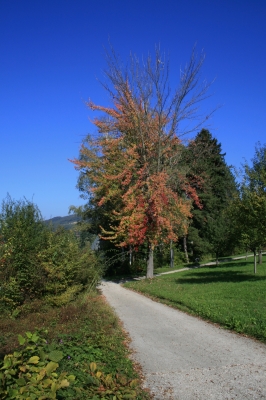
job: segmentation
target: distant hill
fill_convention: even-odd
[[[61,226],[65,228],[66,229],[70,229],[74,228],[74,227],[80,219],[78,216],[73,214],[73,215],[66,216],[62,217],[55,217],[44,221],[46,225],[47,224],[52,224],[53,227],[56,228],[59,226]]]

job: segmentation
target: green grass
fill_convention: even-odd
[[[216,262],[216,259],[214,258],[209,258],[211,259],[206,259],[202,261],[185,263],[182,263],[178,265],[175,265],[172,269],[168,266],[158,267],[154,269],[154,274],[158,274],[171,271],[175,271],[179,270],[183,268],[192,267],[196,265],[204,265],[207,263],[212,262]],[[239,257],[243,256],[246,257],[246,252],[245,254],[241,254],[234,256],[219,257],[219,262],[233,261],[233,258]],[[248,254],[247,256],[248,258],[253,257],[253,254],[249,253]]]
[[[96,294],[88,296],[84,299],[60,308],[48,307],[40,302],[33,303],[23,310],[19,317],[15,319],[1,317],[0,321],[0,365],[4,355],[12,353],[18,348],[17,336],[28,331],[48,330],[46,337],[49,349],[63,352],[64,357],[60,363],[58,373],[64,372],[75,375],[76,379],[74,385],[82,390],[76,398],[76,389],[71,387],[62,391],[62,398],[60,390],[57,399],[81,400],[91,398],[99,399],[103,397],[107,399],[113,399],[114,391],[118,392],[130,387],[130,382],[139,378],[134,366],[129,357],[129,352],[126,345],[127,338],[123,332],[117,318],[102,296]],[[91,373],[90,362],[96,362],[98,371],[101,371],[103,381],[110,373],[113,378],[112,390],[106,385],[110,393],[102,391],[97,387],[93,388],[88,382],[88,378]],[[135,394],[132,398],[139,399],[149,399],[148,394],[142,390],[139,382],[132,390]]]
[[[229,329],[252,336],[266,342],[266,262],[257,266],[257,275],[253,274],[253,258],[248,258],[247,262],[243,260],[232,261],[227,263],[223,263],[218,266],[203,267],[168,275],[163,275],[150,280],[143,280],[135,282],[127,282],[125,286],[157,299],[165,303],[189,313],[203,318],[219,324]]]
[[[166,267],[156,268],[154,270],[154,274],[160,274],[165,272],[176,271],[185,267],[188,267],[184,265],[179,265],[181,266],[177,266],[173,268]]]

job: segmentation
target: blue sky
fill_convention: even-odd
[[[226,156],[227,163],[239,168],[244,159],[250,160],[253,156],[256,142],[265,143],[266,91],[266,0],[144,0],[140,1],[122,0],[22,0],[0,0],[0,146],[1,150],[0,165],[1,176],[0,201],[9,193],[13,199],[26,198],[35,202],[39,207],[44,218],[68,215],[68,206],[82,204],[76,185],[78,174],[68,160],[78,156],[81,139],[89,133],[96,133],[88,118],[94,117],[84,104],[90,98],[97,104],[108,105],[108,97],[96,79],[102,79],[105,66],[104,49],[110,40],[117,53],[126,61],[130,52],[145,58],[149,52],[153,53],[156,43],[170,56],[171,79],[178,78],[180,69],[188,61],[193,45],[197,42],[198,51],[204,50],[206,58],[202,71],[202,79],[215,80],[211,90],[212,96],[203,106],[203,111],[222,105],[214,114],[208,128],[221,144]]]

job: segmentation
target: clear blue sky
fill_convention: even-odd
[[[96,0],[0,0],[0,169],[1,173],[0,200],[6,197],[7,192],[15,199],[25,197],[38,205],[44,218],[68,215],[68,206],[82,204],[76,184],[78,174],[67,159],[78,157],[80,142],[87,133],[94,133],[95,129],[87,118],[93,116],[83,103],[89,98],[98,104],[106,105],[109,99],[95,78],[102,78],[105,66],[104,47],[108,46],[109,37],[113,46],[123,59],[127,59],[130,51],[144,58],[159,42],[162,50],[170,54],[171,74],[178,77],[180,68],[188,61],[193,46],[197,41],[197,48],[206,52],[206,58],[201,77],[209,80],[216,79],[212,87],[213,95],[203,108],[212,108],[220,104],[224,105],[212,117],[210,131],[221,142],[227,163],[239,167],[245,158],[249,161],[253,156],[256,142],[265,143],[266,89],[266,0],[260,0]]]

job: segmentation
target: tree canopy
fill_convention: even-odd
[[[80,158],[72,161],[80,172],[79,188],[89,196],[89,208],[99,211],[100,234],[103,239],[111,241],[120,247],[132,246],[136,249],[145,243],[149,248],[147,277],[153,277],[153,251],[155,246],[164,242],[177,241],[179,235],[186,235],[192,202],[201,207],[196,190],[191,183],[182,164],[183,145],[180,137],[185,131],[183,122],[187,120],[196,120],[193,130],[198,124],[197,106],[206,96],[208,85],[199,85],[199,74],[204,57],[197,58],[194,51],[189,62],[180,77],[180,86],[171,94],[169,83],[169,75],[168,64],[157,50],[154,63],[150,57],[141,65],[136,58],[132,58],[130,67],[123,70],[114,52],[108,55],[108,69],[106,73],[109,83],[104,85],[112,100],[113,107],[103,107],[88,101],[88,108],[104,113],[102,118],[96,117],[93,122],[99,132],[96,138],[89,136],[84,140],[80,150]]]

